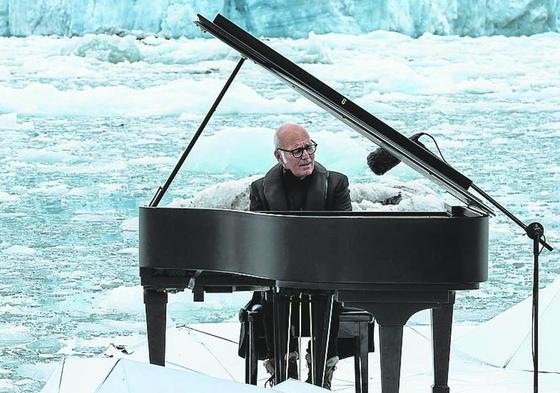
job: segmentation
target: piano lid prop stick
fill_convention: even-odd
[[[163,187],[159,187],[148,205],[150,207],[156,207],[159,203],[172,182],[200,136],[222,99],[246,59],[242,57],[237,64],[234,70],[230,76],[216,99],[200,125],[197,131],[191,140],[187,148],[183,153],[175,167],[165,183]]]

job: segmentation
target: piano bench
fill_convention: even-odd
[[[372,315],[366,311],[358,309],[344,307],[339,316],[339,330],[338,334],[339,344],[339,353],[341,358],[354,356],[355,383],[355,389],[356,393],[368,393],[368,353],[374,350],[373,332],[374,322]],[[245,383],[256,385],[257,381],[257,367],[258,359],[262,357],[257,353],[257,336],[254,323],[256,318],[261,317],[260,313],[262,308],[257,305],[250,310],[242,309],[240,316],[240,322],[242,322],[242,336],[240,339],[248,344],[240,351],[239,355],[245,358]],[[350,338],[352,345],[341,345],[345,339],[347,342]]]
[[[374,322],[372,315],[366,311],[352,308],[344,307],[341,312],[339,318],[339,330],[338,334],[339,344],[339,356],[342,358],[346,357],[344,353],[344,347],[340,339],[353,339],[354,368],[355,372],[355,389],[356,393],[368,393],[368,353],[374,350],[373,332]]]

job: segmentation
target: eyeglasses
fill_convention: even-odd
[[[292,154],[294,158],[301,158],[305,150],[309,155],[314,154],[318,145],[312,139],[310,144],[306,144],[305,146],[289,150],[280,148],[276,148],[276,150],[287,152],[291,153]]]

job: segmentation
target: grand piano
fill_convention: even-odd
[[[196,24],[240,53],[241,58],[225,89],[229,86],[244,61],[248,59],[261,66],[350,127],[385,149],[411,167],[441,186],[458,199],[458,206],[449,206],[445,212],[254,212],[211,209],[157,207],[172,178],[160,188],[148,206],[139,208],[139,254],[141,283],[144,289],[150,362],[165,366],[165,333],[167,297],[170,292],[192,290],[195,301],[203,301],[205,292],[271,290],[278,294],[299,291],[330,294],[346,305],[371,312],[379,326],[382,393],[397,393],[399,388],[403,325],[415,312],[431,309],[432,323],[434,380],[433,393],[449,393],[448,374],[452,319],[455,291],[477,289],[487,278],[488,219],[494,212],[468,189],[478,190],[469,179],[426,149],[401,134],[221,15],[210,21],[199,15]],[[275,355],[277,362],[277,382],[285,380],[285,330],[277,318],[275,328]],[[315,351],[315,364],[324,364],[325,351]],[[317,367],[315,381],[322,381],[323,368]],[[217,105],[218,99],[201,126],[200,132]],[[182,159],[181,164],[196,140],[196,134]],[[326,346],[327,338],[323,336],[318,342]]]

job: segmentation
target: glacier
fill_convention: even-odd
[[[559,31],[560,0],[379,0],[375,1],[357,0],[310,0],[303,2],[296,0],[226,0],[218,1],[196,0],[0,0],[0,36],[14,36],[21,37],[35,35],[79,36],[90,33],[158,35],[169,38],[187,37],[192,38],[206,36],[192,22],[198,13],[212,19],[216,13],[221,13],[257,36],[305,38],[312,32],[317,34],[330,33],[361,34],[377,30],[396,31],[416,38],[425,33],[440,35],[479,36],[494,35],[517,36]]]

